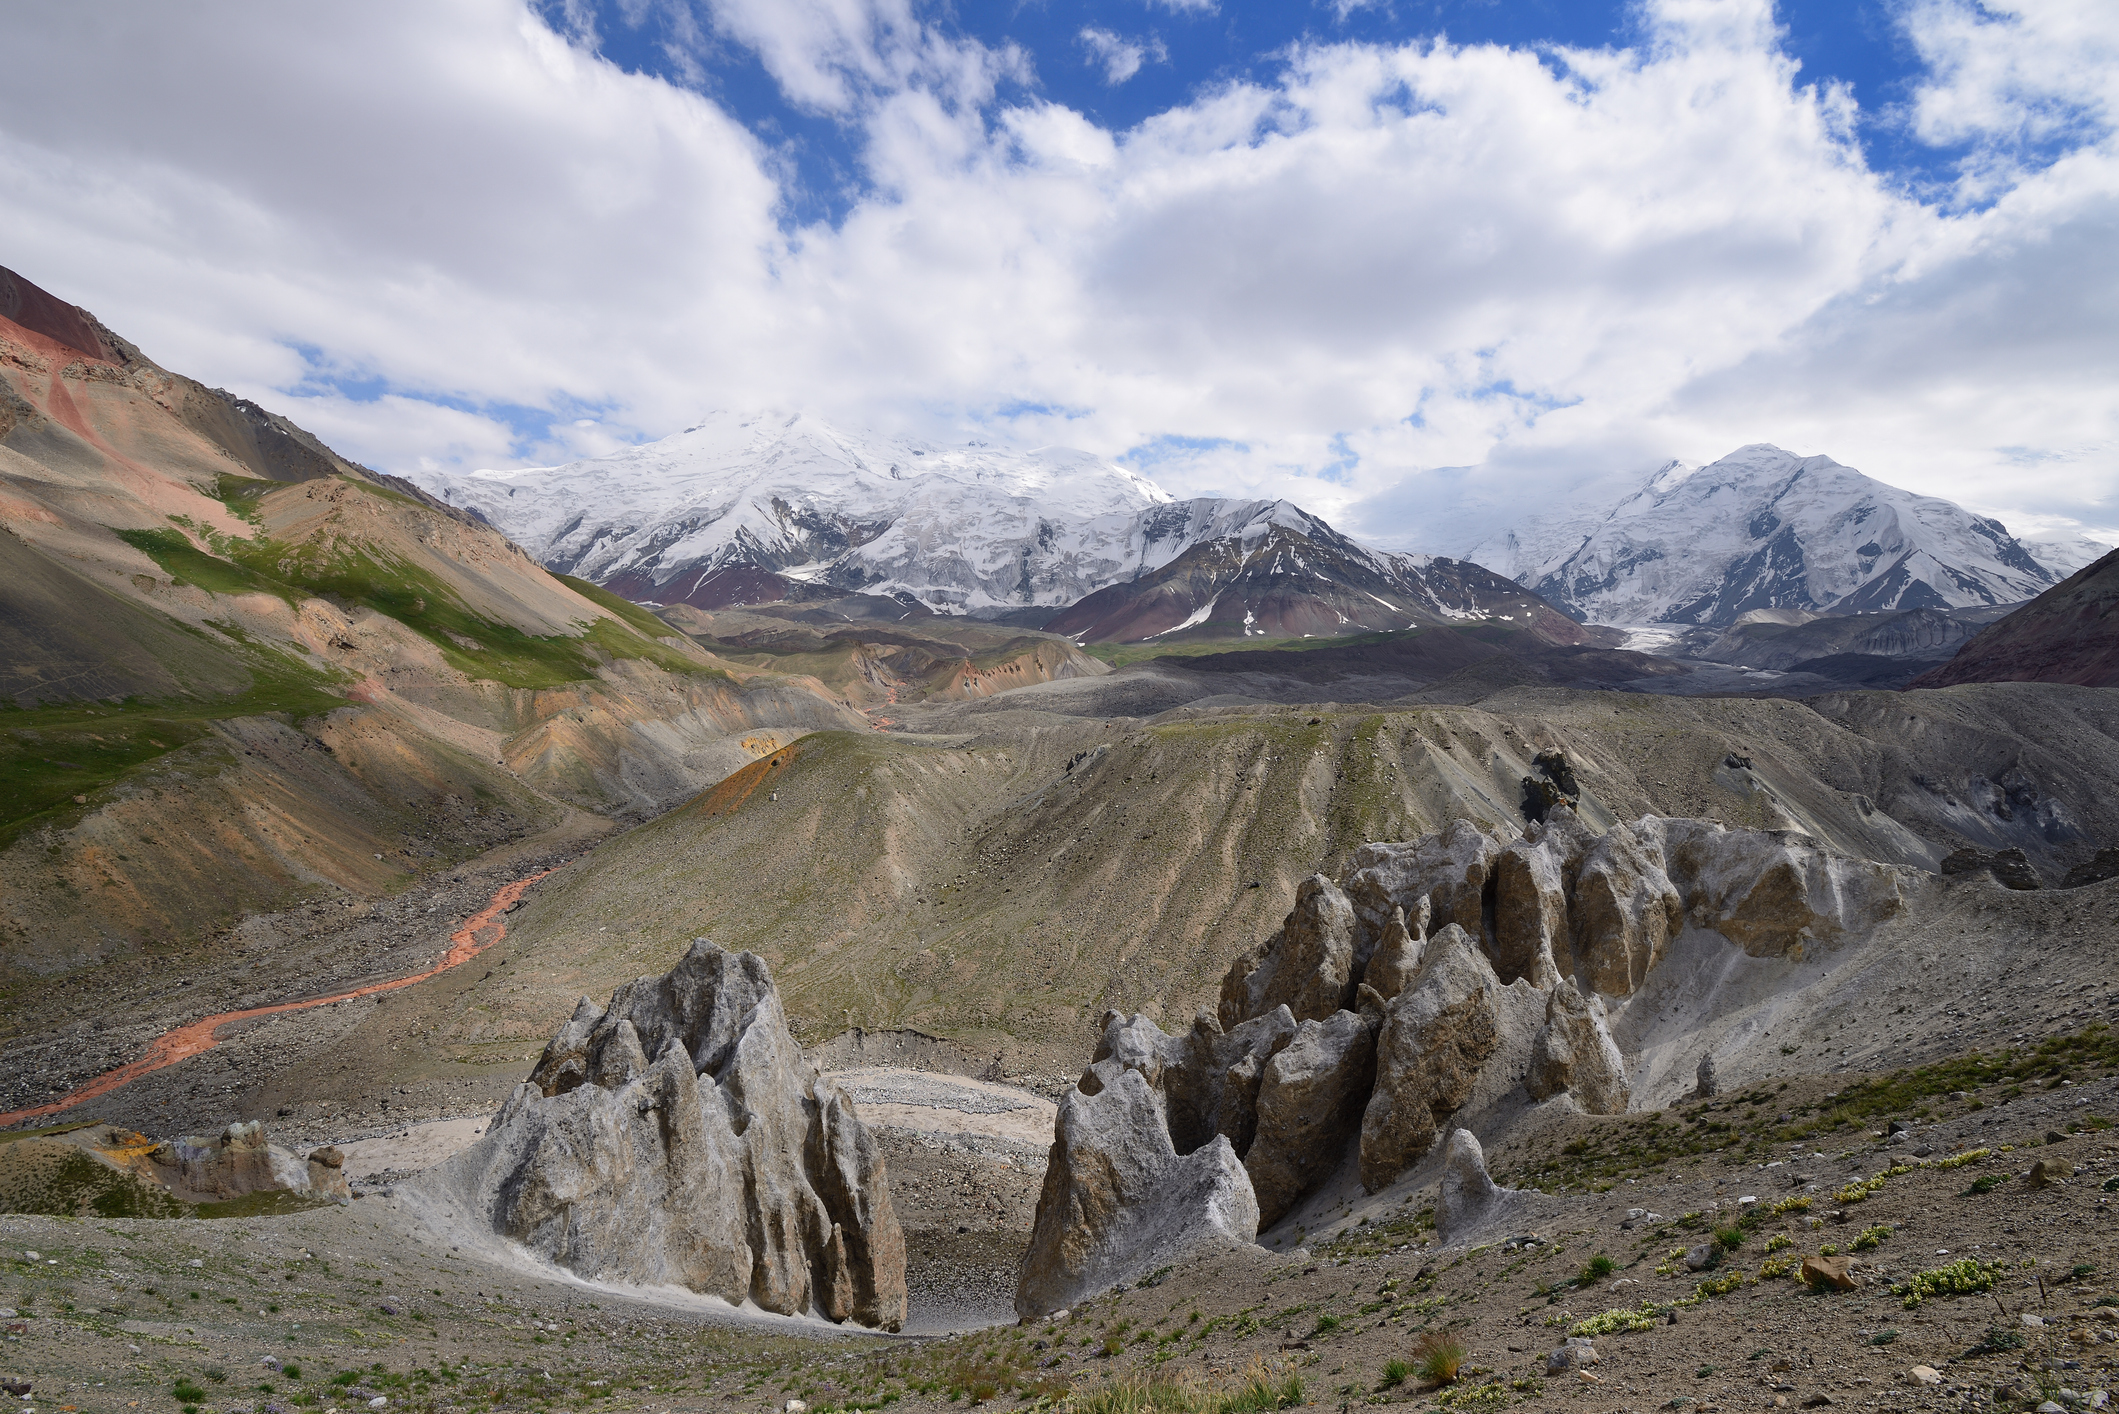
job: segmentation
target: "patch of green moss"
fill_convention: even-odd
[[[299,589],[242,564],[199,550],[183,532],[174,528],[116,529],[117,537],[151,557],[178,586],[195,586],[210,593],[228,595],[263,592],[275,595],[295,607],[304,597]]]
[[[193,1215],[201,1219],[247,1218],[282,1216],[333,1205],[329,1200],[315,1198],[285,1190],[270,1190],[246,1194],[227,1201],[199,1203],[193,1210]]]
[[[226,473],[217,475],[213,495],[237,517],[254,525],[262,525],[262,516],[256,503],[264,495],[287,484],[281,482]]]
[[[6,1211],[61,1217],[98,1216],[108,1218],[178,1218],[186,1215],[186,1206],[162,1190],[75,1149],[54,1162],[39,1162],[29,1171],[16,1170],[6,1192],[0,1194],[0,1204]]]

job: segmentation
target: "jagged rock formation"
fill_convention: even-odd
[[[1015,1303],[1020,1315],[1038,1317],[1155,1270],[1202,1247],[1255,1241],[1260,1211],[1233,1144],[1222,1134],[1184,1153],[1173,1143],[1164,1095],[1158,1089],[1168,1050],[1185,1039],[1166,1037],[1145,1018],[1108,1017],[1104,1041],[1078,1086],[1061,1104],[1032,1237],[1022,1261]],[[1249,1042],[1287,1033],[1274,1029],[1254,1031]]]
[[[1017,1304],[1026,1315],[1073,1303],[1151,1265],[1139,1252],[1151,1248],[1164,1261],[1194,1242],[1231,1240],[1235,1207],[1265,1227],[1280,1221],[1351,1160],[1370,1192],[1388,1185],[1427,1155],[1460,1114],[1475,1115],[1515,1094],[1523,1104],[1561,1099],[1593,1114],[1625,1112],[1633,1086],[1605,1009],[1634,995],[1687,929],[1711,932],[1751,955],[1791,957],[1874,927],[1905,908],[1896,869],[1829,853],[1800,833],[1726,829],[1712,821],[1651,816],[1595,834],[1563,802],[1505,845],[1463,819],[1420,841],[1362,845],[1343,881],[1307,878],[1280,930],[1233,963],[1214,1010],[1174,1037],[1143,1016],[1107,1015],[1101,1043],[1076,1092],[1066,1099]],[[1456,1225],[1485,1221],[1498,1198],[1471,1133],[1455,1129],[1443,1185]]]
[[[1601,999],[1593,995],[1586,1001],[1573,984],[1563,979],[1554,986],[1547,999],[1545,1023],[1535,1038],[1524,1084],[1530,1097],[1540,1100],[1570,1092],[1584,1111],[1600,1114],[1624,1113],[1631,1095],[1623,1058],[1608,1025]]]
[[[672,1284],[783,1314],[811,1313],[893,1330],[903,1324],[906,1302],[904,1241],[889,1200],[882,1153],[844,1094],[810,1067],[788,1030],[768,967],[752,953],[730,953],[701,938],[669,973],[623,985],[603,1009],[584,997],[478,1144],[450,1164],[497,1231],[587,1278]]]

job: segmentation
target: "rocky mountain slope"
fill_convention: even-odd
[[[1441,624],[1487,623],[1522,627],[1550,643],[1582,643],[1600,640],[1530,593],[1473,563],[1372,551],[1289,503],[1195,500],[1158,508],[1140,517],[1156,545],[1184,545],[1182,552],[1151,569],[1144,560],[1134,574],[1085,596],[1048,622],[1047,629],[1086,642],[1133,642],[1236,638],[1282,639],[1336,636]]]
[[[1702,468],[1670,463],[1617,506],[1576,517],[1543,520],[1473,548],[1553,603],[1594,623],[1728,625],[1757,608],[1850,612],[2008,604],[2032,598],[2060,577],[2003,526],[1938,498],[1900,491],[1822,456],[1802,457],[1766,444],[1753,444]]]
[[[556,578],[478,519],[347,462],[281,417],[163,369],[91,317],[10,272],[1,273],[0,422],[0,687],[15,707],[0,726],[0,887],[6,891],[6,964],[17,977],[197,940],[244,910],[342,889],[366,896],[557,819],[569,808],[637,815],[659,809],[812,727],[865,728],[865,719],[814,682],[724,663],[642,610],[585,582]]]
[[[1917,679],[1914,686],[1939,687],[1971,682],[2032,681],[2067,683],[2095,687],[2119,687],[2119,566],[2119,550],[2075,574],[1965,642],[1951,659]]]

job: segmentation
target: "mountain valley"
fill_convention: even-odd
[[[1286,501],[1180,500],[1098,458],[847,435],[807,417],[716,415],[666,441],[566,467],[399,480],[351,463],[282,417],[164,370],[82,310],[0,275],[0,790],[0,994],[0,1293],[9,1393],[71,1411],[774,1409],[1246,1410],[1315,1405],[2036,1409],[2085,1414],[2119,1373],[2109,1260],[2119,1078],[2110,922],[2119,887],[2119,721],[2106,626],[2114,558],[2063,575],[1998,526],[1819,459],[1754,447],[1649,489],[1538,571],[1373,550]],[[155,1171],[225,1177],[269,1140],[309,1181],[160,1191]],[[1378,1160],[1362,1104],[1403,1092],[1405,1153]],[[1211,1203],[1173,1179],[1145,1197],[1121,1179],[1219,1166]],[[1450,1379],[1415,1374],[1415,1341],[1461,1345]],[[1057,1314],[1032,1278],[1040,1262],[1077,1280]]]

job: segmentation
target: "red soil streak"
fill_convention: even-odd
[[[499,917],[523,896],[530,886],[555,871],[547,869],[500,887],[488,904],[451,935],[451,947],[437,966],[419,974],[322,997],[219,1014],[170,1030],[156,1039],[139,1059],[105,1073],[48,1105],[0,1115],[0,1128],[64,1111],[84,1102],[111,1092],[143,1076],[214,1048],[223,1028],[235,1022],[298,1011],[395,990],[419,983],[464,963],[503,939],[507,932]],[[488,930],[492,935],[481,942],[477,935]]]

